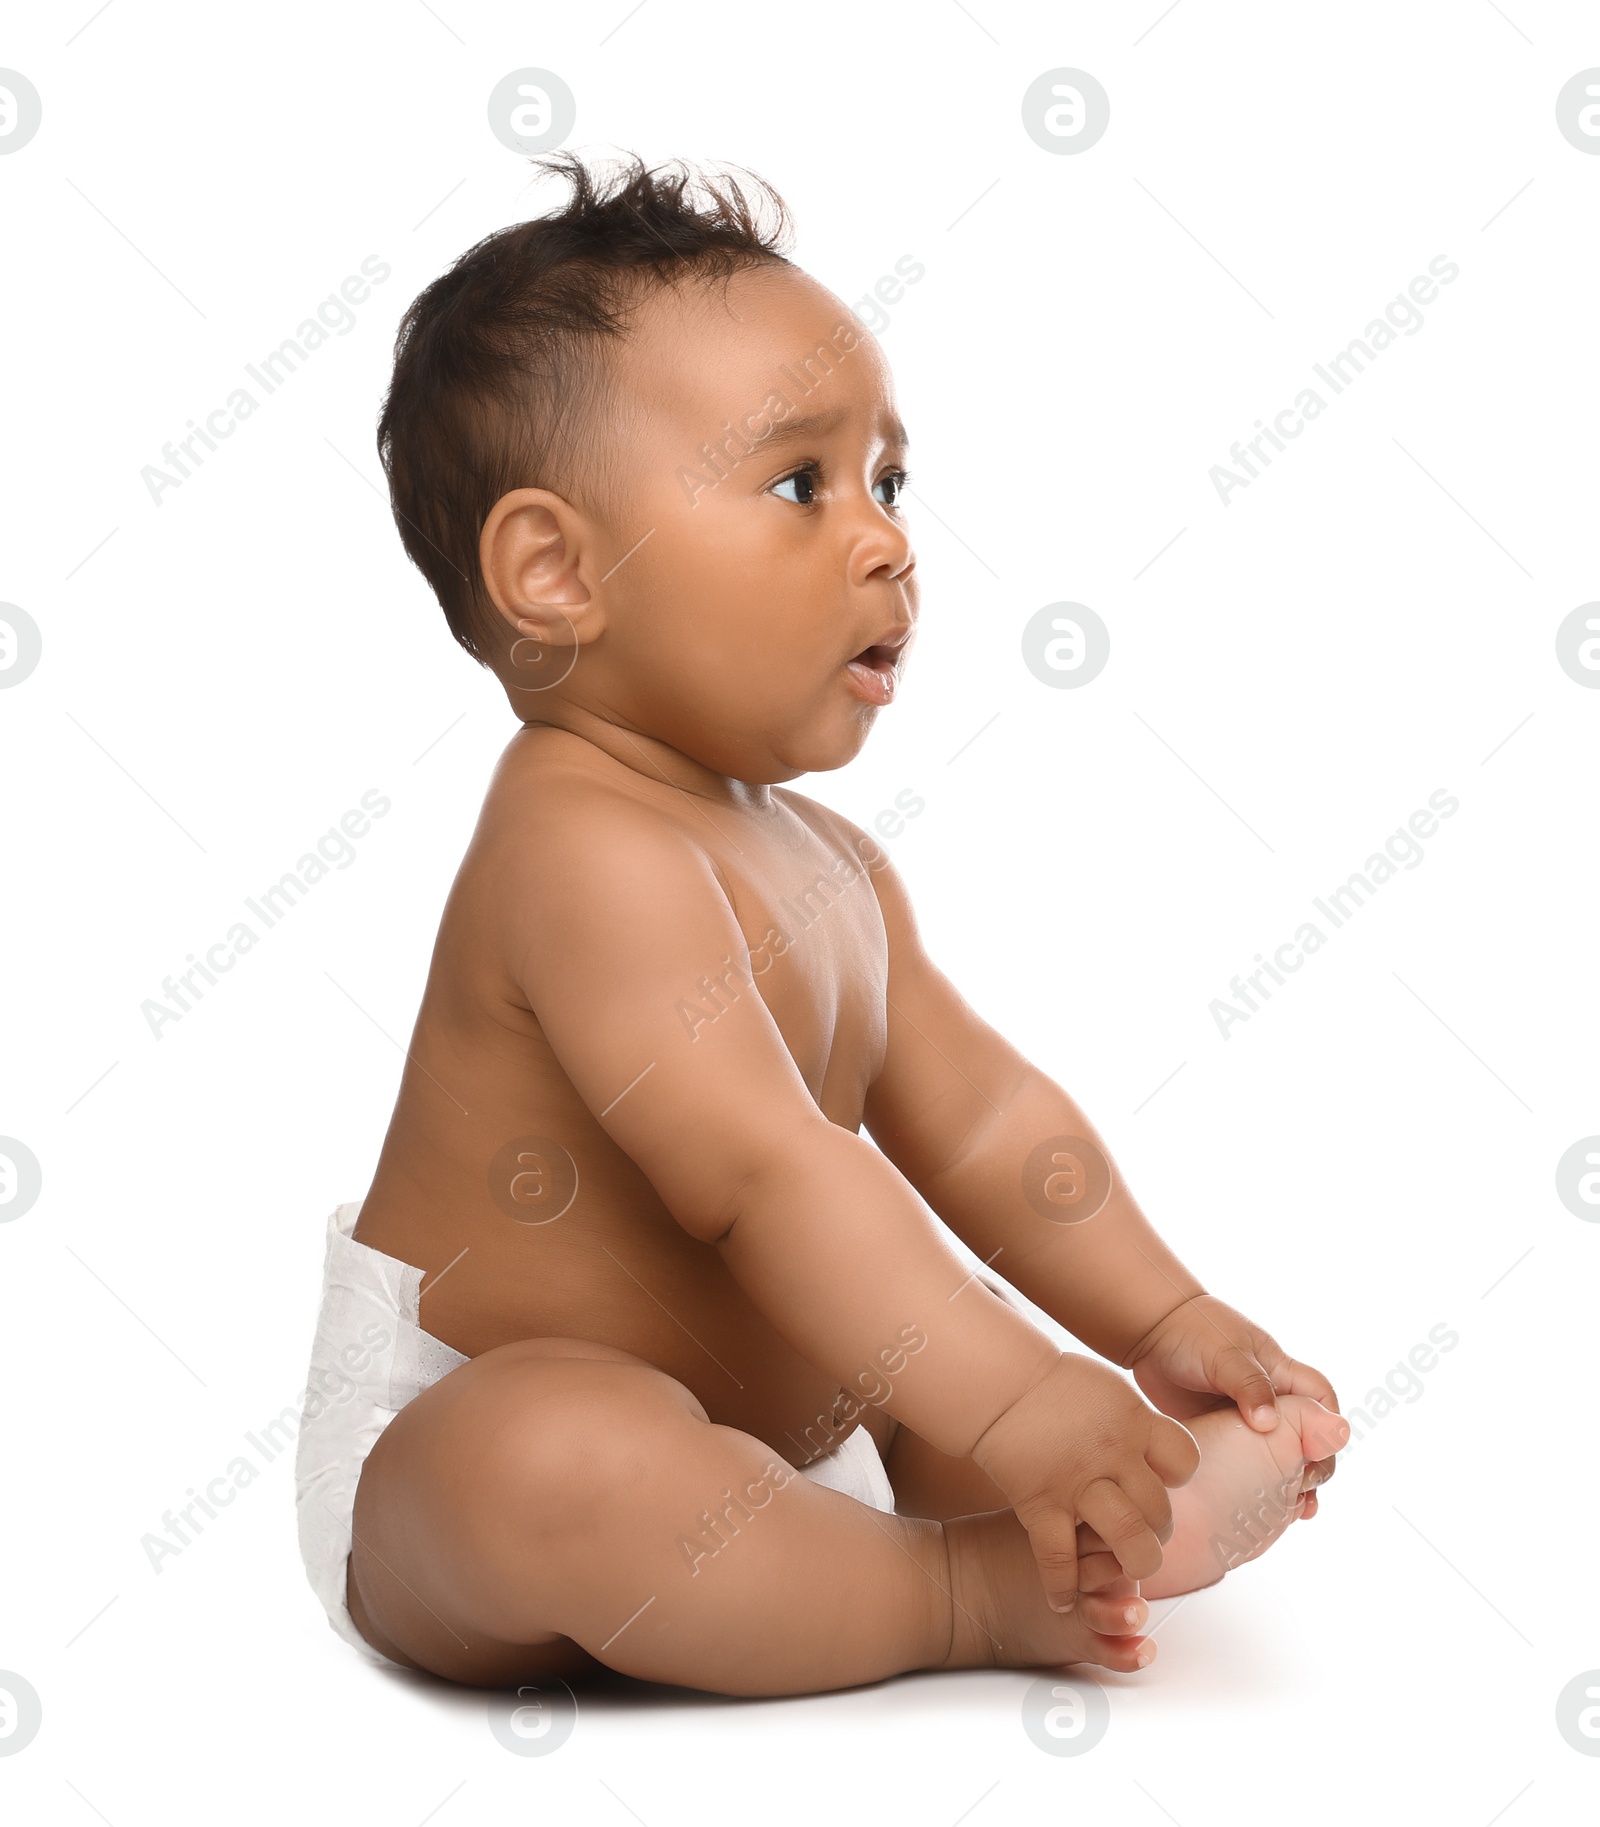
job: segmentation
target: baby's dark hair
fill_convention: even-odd
[[[480,530],[495,501],[515,487],[548,487],[584,504],[604,499],[605,464],[591,437],[609,393],[603,343],[627,332],[631,308],[646,291],[692,276],[719,278],[760,263],[784,264],[791,222],[781,196],[754,174],[706,176],[680,160],[654,169],[632,154],[598,176],[574,153],[556,153],[531,162],[570,181],[566,205],[552,213],[502,229],[480,240],[417,296],[398,325],[392,378],[378,425],[377,442],[402,543],[437,595],[453,635],[480,663],[489,664],[495,611],[483,584],[477,555]]]

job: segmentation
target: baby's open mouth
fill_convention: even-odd
[[[898,684],[897,663],[901,649],[900,645],[874,644],[864,649],[845,664],[857,694],[869,702],[882,705],[892,701]]]

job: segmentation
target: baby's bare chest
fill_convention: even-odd
[[[748,960],[730,957],[697,985],[697,1005],[681,1011],[690,1027],[719,1019],[747,995],[760,997],[813,1096],[830,1119],[855,1128],[865,1094],[881,1067],[887,1040],[888,944],[881,912],[865,862],[791,818],[715,855],[748,948]]]

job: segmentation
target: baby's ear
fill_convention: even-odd
[[[511,638],[528,637],[559,643],[570,641],[591,596],[582,576],[585,548],[592,531],[582,515],[563,498],[545,489],[525,488],[506,493],[489,512],[480,534],[479,556],[485,588]]]

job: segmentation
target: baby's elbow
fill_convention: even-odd
[[[725,1246],[743,1220],[763,1231],[762,1214],[788,1208],[798,1185],[815,1184],[817,1175],[838,1166],[828,1147],[837,1139],[842,1146],[860,1142],[818,1113],[815,1120],[792,1125],[763,1124],[759,1135],[748,1131],[721,1148],[703,1141],[696,1151],[689,1183],[672,1190],[656,1184],[679,1226],[698,1241]]]
[[[738,1222],[750,1187],[760,1176],[753,1171],[732,1176],[713,1192],[701,1186],[697,1196],[668,1201],[669,1208],[681,1229],[698,1242],[716,1246],[724,1243]]]

